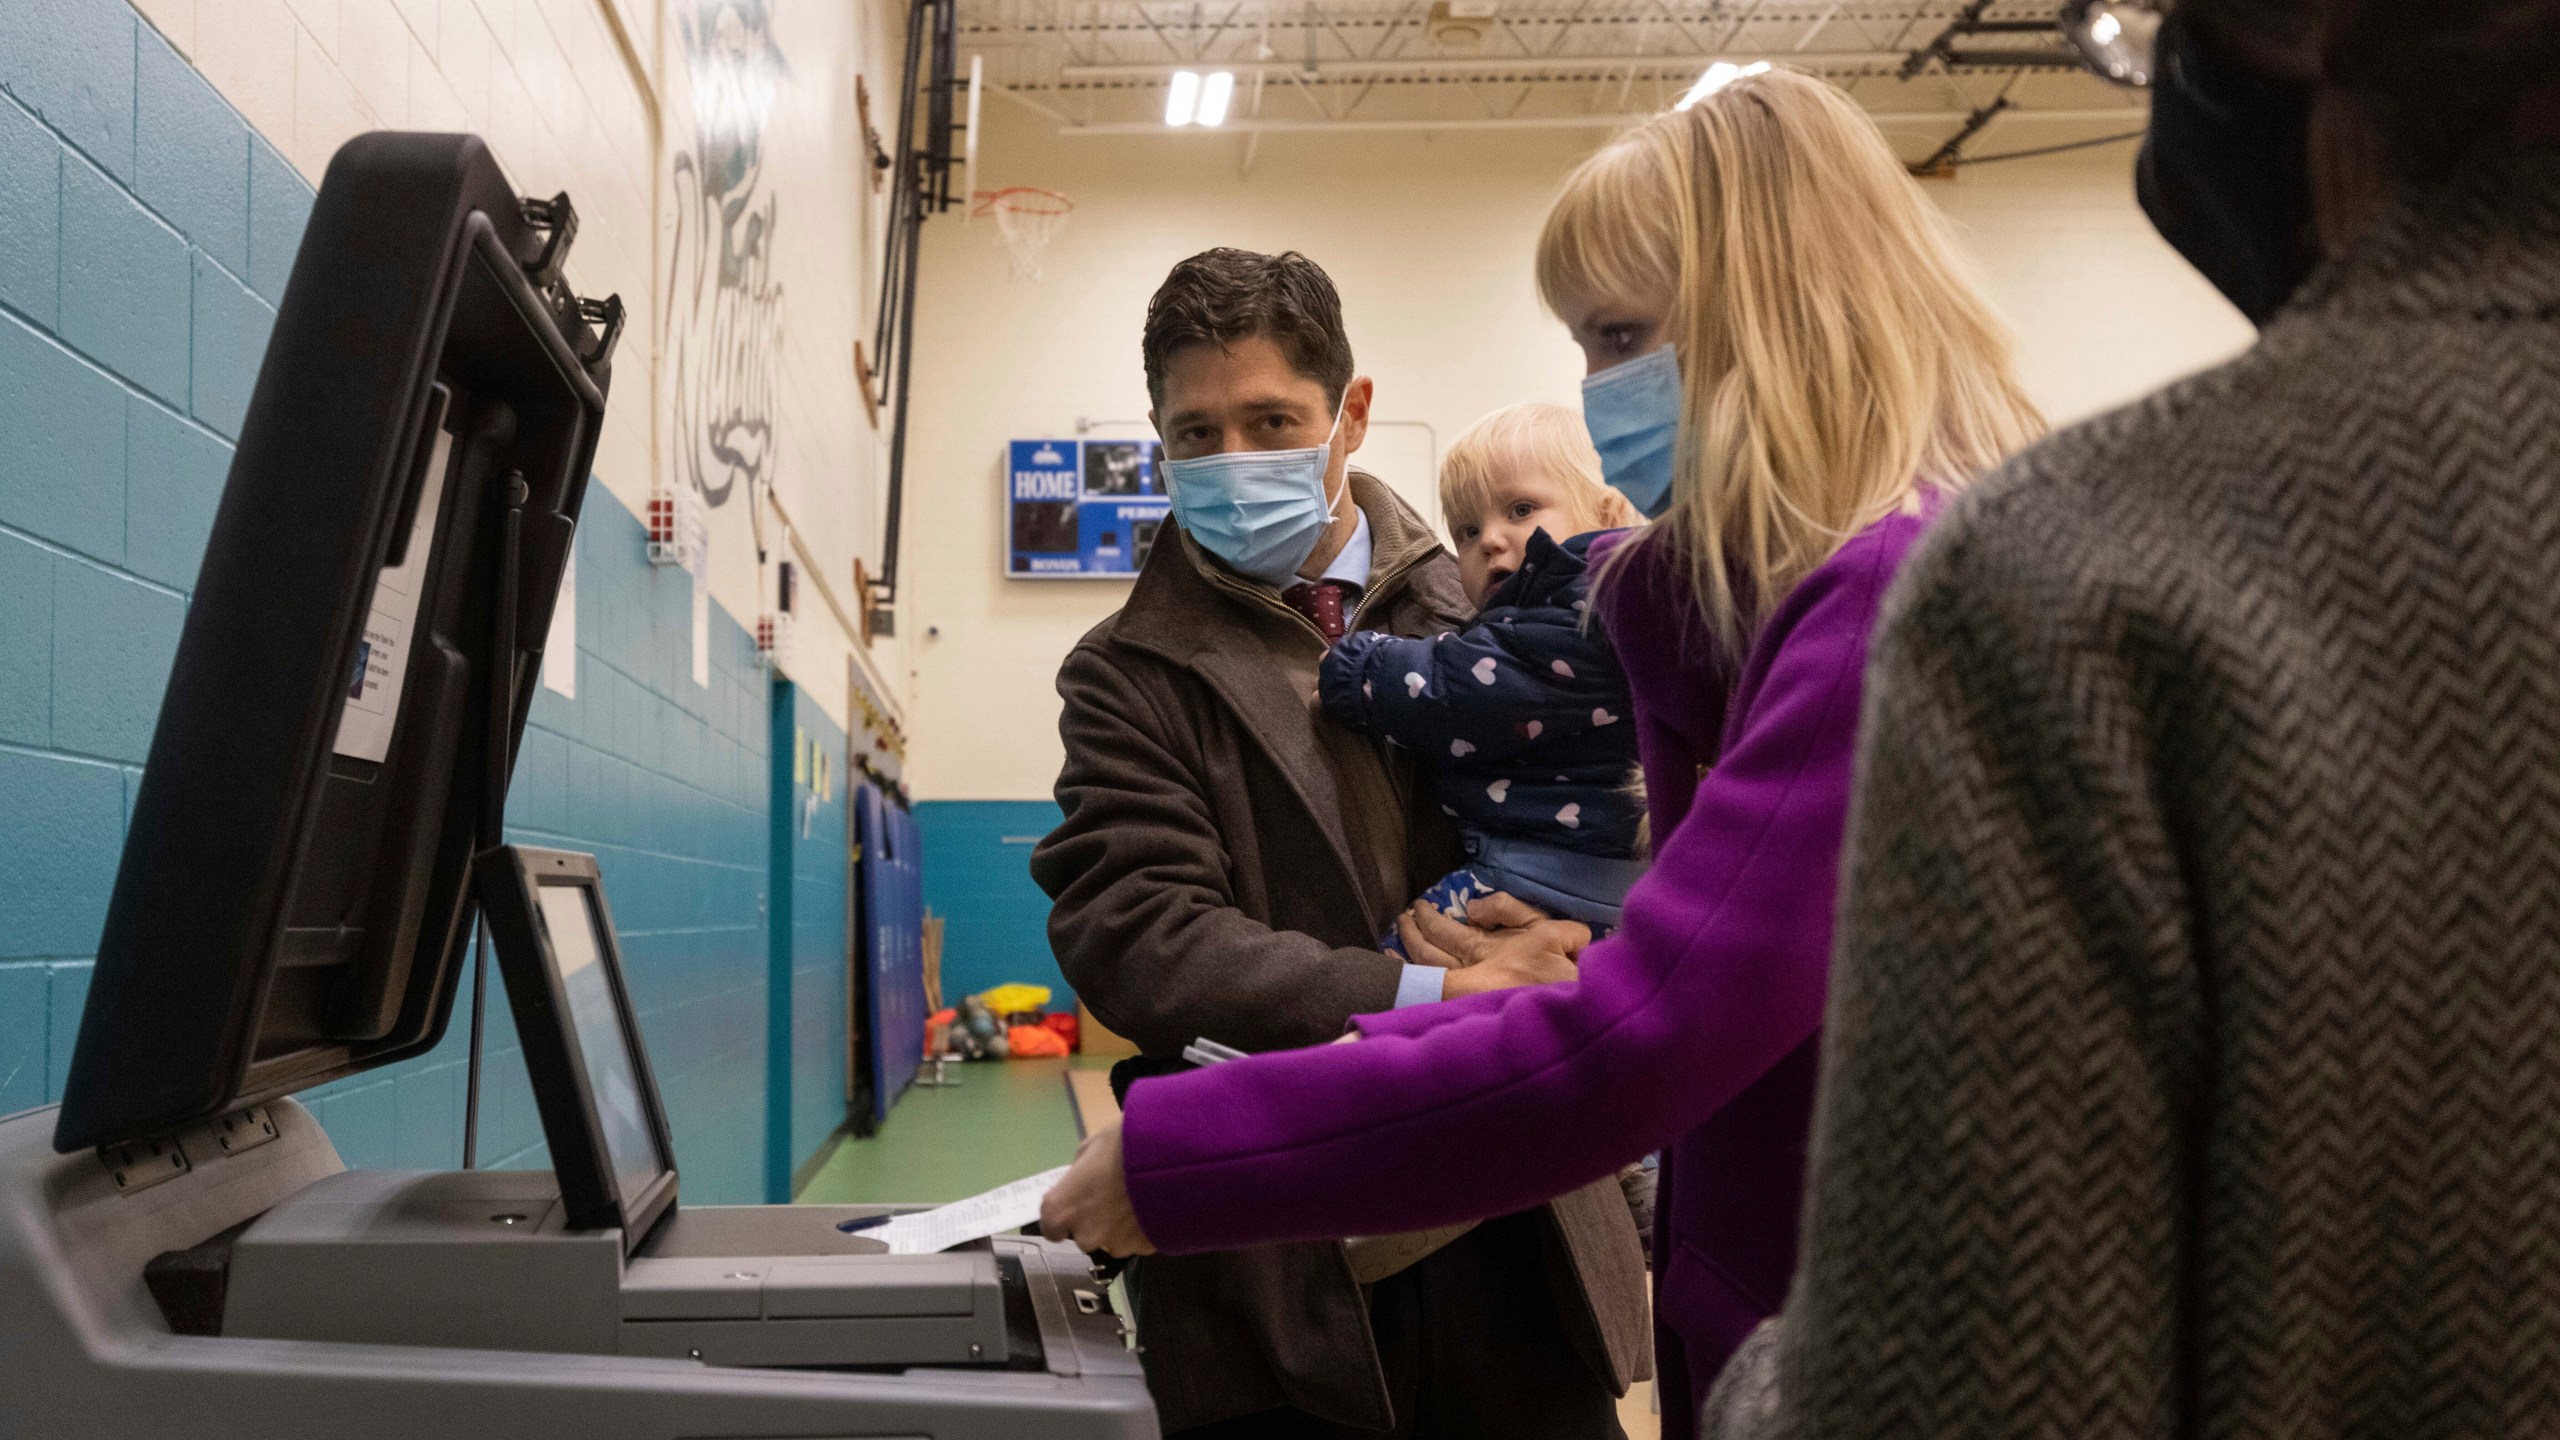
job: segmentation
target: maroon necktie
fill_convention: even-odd
[[[1345,585],[1338,581],[1321,580],[1313,582],[1302,582],[1282,591],[1281,599],[1316,625],[1329,645],[1342,637],[1346,631],[1345,608]]]

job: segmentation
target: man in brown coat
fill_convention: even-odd
[[[1354,1014],[1571,975],[1483,966],[1448,971],[1404,964],[1376,946],[1413,894],[1464,858],[1410,757],[1325,721],[1312,699],[1323,654],[1349,628],[1429,635],[1467,615],[1451,556],[1385,485],[1347,465],[1366,433],[1372,383],[1356,375],[1331,281],[1305,257],[1214,249],[1177,265],[1149,306],[1144,343],[1148,381],[1175,511],[1123,608],[1082,639],[1060,672],[1066,764],[1056,789],[1065,822],[1034,851],[1032,873],[1054,901],[1049,935],[1066,976],[1098,1018],[1142,1047],[1113,1077],[1119,1087],[1171,1068],[1194,1039],[1262,1051],[1330,1042]],[[1640,1249],[1616,1183],[1604,1182],[1538,1209],[1447,1234],[1141,1260],[1131,1271],[1144,1361],[1165,1427],[1191,1440],[1377,1434],[1566,1440],[1619,1436],[1611,1398],[1645,1375],[1649,1348]]]

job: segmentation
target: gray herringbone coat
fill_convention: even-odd
[[[2507,163],[2396,217],[2317,279],[2243,359],[2039,446],[1958,505],[1906,568],[1875,656],[1816,1131],[1806,1248],[1787,1312],[1735,1359],[1709,1409],[1709,1433],[1817,1437],[2536,1437],[2560,1435],[2560,267],[2560,159]]]

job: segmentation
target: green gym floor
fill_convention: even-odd
[[[1109,1071],[1110,1060],[1078,1058],[952,1064],[947,1073],[962,1083],[946,1088],[911,1088],[897,1101],[877,1135],[842,1141],[796,1197],[803,1203],[945,1203],[1069,1162],[1081,1135],[1067,1078],[1071,1068],[1097,1074]]]
[[[1069,1162],[1080,1136],[1077,1106],[1096,1119],[1114,1113],[1107,1086],[1108,1059],[1081,1057],[952,1065],[948,1072],[962,1082],[950,1088],[911,1088],[897,1102],[877,1135],[843,1140],[799,1193],[801,1203],[945,1203]],[[1654,1440],[1660,1433],[1648,1385],[1640,1385],[1620,1402],[1619,1417],[1629,1440]]]

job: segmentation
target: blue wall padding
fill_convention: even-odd
[[[913,817],[868,783],[857,786],[852,797],[856,826],[859,919],[866,979],[862,1051],[869,1069],[873,1120],[881,1120],[915,1077],[921,1061],[926,1015],[922,945],[923,894],[921,846]]]
[[[802,832],[795,853],[791,1015],[792,1101],[786,1151],[796,1167],[823,1146],[846,1121],[850,1054],[850,823],[846,738],[804,689],[796,695],[796,710],[814,748],[828,754],[827,791],[812,808],[805,792],[798,796]]]
[[[1018,981],[1052,987],[1052,1009],[1071,1011],[1076,1001],[1053,957],[1045,934],[1050,903],[1030,877],[1028,862],[1034,842],[1062,822],[1062,811],[1050,801],[927,801],[915,807],[923,844],[926,906],[946,920],[942,983],[947,1003],[1002,983]]]

